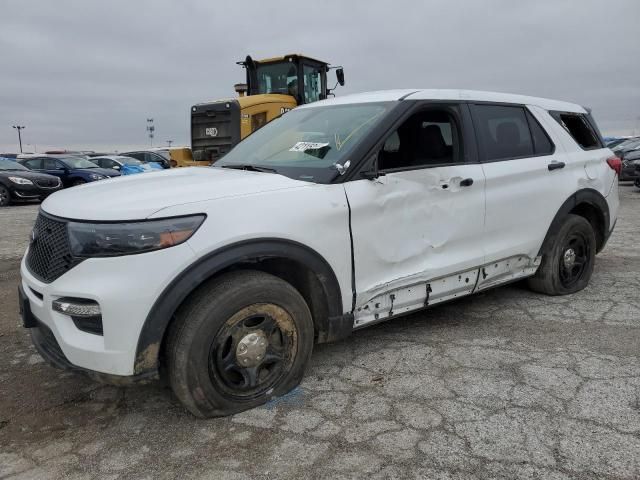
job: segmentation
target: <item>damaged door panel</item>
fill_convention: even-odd
[[[351,210],[356,293],[356,307],[362,307],[373,298],[386,292],[418,284],[432,278],[440,278],[484,264],[481,236],[484,220],[484,179],[481,166],[476,164],[440,167],[389,173],[375,181],[361,180],[345,184]],[[459,182],[467,178],[475,178],[472,187],[460,187]]]
[[[394,316],[406,313],[472,293],[477,282],[479,270],[477,268],[426,282],[416,283],[392,290],[376,296],[357,308],[354,317],[354,328],[362,327],[374,322],[381,321]]]
[[[504,283],[508,283],[516,280],[534,275],[540,265],[541,257],[539,256],[532,258],[525,255],[520,255],[511,257],[488,264],[480,268],[478,281],[474,292],[484,290]]]
[[[357,308],[354,314],[354,328],[359,328],[403,314],[418,310],[493,287],[531,276],[535,273],[540,264],[541,257],[530,258],[525,255],[519,255],[447,276],[410,284],[403,287],[388,290],[373,297]]]

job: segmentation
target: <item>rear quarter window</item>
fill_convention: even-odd
[[[566,130],[573,139],[582,149],[586,150],[602,148],[602,143],[596,131],[589,120],[588,115],[568,112],[559,112],[555,111],[550,113],[555,120]]]

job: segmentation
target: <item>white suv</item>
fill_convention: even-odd
[[[87,372],[95,377],[115,382],[155,378],[162,372],[183,404],[197,416],[225,415],[250,408],[287,392],[300,382],[314,344],[344,338],[355,329],[526,277],[532,289],[550,295],[574,293],[588,285],[596,255],[604,246],[614,226],[618,208],[617,176],[622,164],[604,145],[590,113],[581,106],[564,102],[505,94],[452,90],[410,90],[366,93],[315,103],[288,112],[245,139],[212,168],[186,168],[92,184],[54,194],[43,203],[21,269],[22,318],[41,354],[55,365]]]

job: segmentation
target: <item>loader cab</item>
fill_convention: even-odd
[[[191,107],[191,146],[194,163],[198,165],[209,165],[221,158],[243,139],[267,123],[299,105],[310,103],[327,98],[333,90],[327,87],[327,73],[330,68],[328,63],[298,54],[293,54],[256,61],[249,56],[242,62],[236,62],[246,70],[246,84],[241,83],[233,85],[238,97],[197,104]],[[341,67],[330,67],[336,69],[337,84],[344,85],[344,75]]]
[[[297,105],[309,103],[327,98],[327,72],[329,68],[328,63],[295,54],[256,61],[249,56],[242,62],[237,62],[246,69],[247,95],[275,94],[288,95],[294,97]]]

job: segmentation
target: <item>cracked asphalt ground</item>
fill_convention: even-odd
[[[299,389],[265,406],[230,418],[198,420],[184,411],[166,388],[158,385],[121,388],[100,385],[80,376],[54,370],[43,363],[30,344],[27,332],[19,327],[16,297],[19,259],[38,206],[10,207],[0,211],[0,477],[31,478],[309,478],[558,479],[640,479],[640,215],[640,190],[625,185],[621,189],[622,207],[616,230],[603,254],[599,255],[590,287],[575,295],[555,298],[534,294],[520,285],[505,287],[360,331],[341,343],[317,346],[307,374]]]

